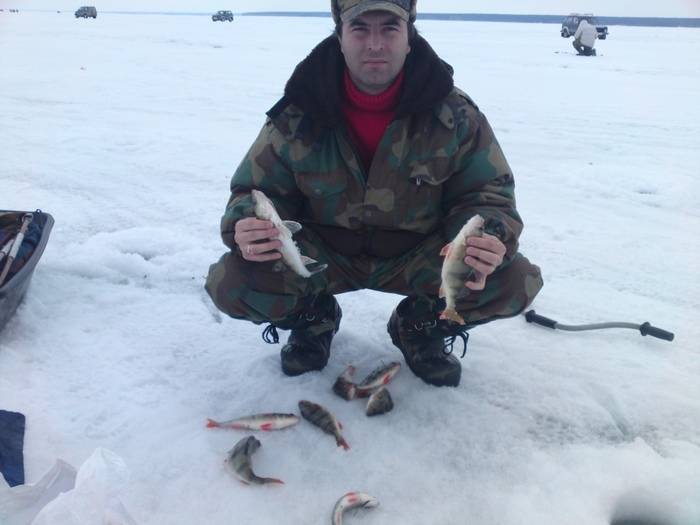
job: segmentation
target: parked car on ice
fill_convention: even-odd
[[[560,33],[562,37],[567,38],[574,35],[582,19],[583,20],[587,20],[589,24],[593,25],[596,29],[598,34],[598,39],[602,40],[606,39],[608,32],[608,27],[603,25],[598,24],[596,19],[592,14],[588,13],[584,14],[572,13],[563,20]]]
[[[229,22],[233,21],[233,15],[231,11],[225,10],[220,10],[212,16],[212,21],[229,21]]]
[[[97,12],[95,6],[81,6],[75,13],[75,17],[78,18],[82,17],[83,18],[97,18]]]

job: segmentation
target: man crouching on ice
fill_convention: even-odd
[[[472,100],[453,85],[452,70],[415,30],[416,0],[331,0],[336,33],[319,43],[295,70],[286,85],[283,97],[269,110],[262,130],[233,176],[230,197],[221,225],[223,241],[231,250],[210,268],[206,288],[218,308],[231,317],[269,324],[263,335],[267,341],[278,342],[277,328],[292,331],[281,351],[281,369],[289,376],[322,369],[328,362],[332,340],[339,327],[342,313],[334,295],[365,288],[405,295],[389,318],[388,332],[413,372],[427,383],[440,386],[458,386],[461,375],[460,361],[445,349],[470,327],[521,313],[530,303],[543,285],[539,269],[517,251],[522,222],[515,206],[513,175],[488,123]],[[441,283],[442,250],[472,216],[479,214],[486,220],[486,234],[468,239],[465,263],[475,270],[455,306],[465,325],[438,318],[445,305],[438,295]],[[306,278],[282,263],[277,228],[254,215],[253,188],[268,196],[282,219],[300,222],[303,228],[293,236],[302,255],[328,267]]]

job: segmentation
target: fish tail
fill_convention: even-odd
[[[344,450],[349,450],[350,448],[349,444],[348,444],[342,436],[340,436],[336,437],[337,446],[342,446]]]
[[[453,321],[458,323],[463,326],[465,323],[464,319],[459,315],[456,310],[450,308],[446,308],[440,315],[440,319]]]
[[[285,483],[281,479],[265,477],[266,478],[259,478],[259,482],[262,484],[283,484]]]
[[[218,422],[214,420],[208,418],[207,421],[206,427],[209,428],[216,428],[221,427],[221,424]]]

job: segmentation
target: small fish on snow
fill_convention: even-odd
[[[343,515],[346,510],[358,508],[372,508],[379,505],[379,501],[374,497],[362,492],[348,492],[337,501],[334,507],[332,517],[332,525],[342,525],[343,521]]]
[[[382,365],[376,368],[361,382],[356,385],[356,389],[357,397],[368,397],[372,392],[381,387],[388,384],[398,372],[402,365],[398,362],[391,362],[385,365]]]
[[[254,484],[261,485],[273,483],[278,484],[283,484],[281,480],[274,478],[259,477],[252,471],[251,457],[260,447],[262,443],[253,436],[249,436],[241,439],[228,453],[225,461],[226,465],[235,476],[241,481],[246,484]]]
[[[386,387],[382,387],[376,391],[369,397],[366,408],[366,415],[371,417],[372,416],[384,414],[392,410],[394,406],[393,401],[387,388]]]
[[[242,417],[225,421],[216,421],[212,419],[207,419],[207,428],[228,428],[244,430],[258,430],[267,431],[283,429],[294,425],[299,422],[299,417],[293,414],[273,413],[265,413]]]
[[[350,448],[341,434],[342,427],[336,419],[327,409],[320,405],[306,400],[302,400],[298,403],[302,417],[303,417],[326,433],[334,436],[336,440],[337,445],[343,447],[346,451]]]
[[[352,381],[352,377],[355,371],[355,367],[349,365],[344,372],[338,377],[332,388],[333,392],[340,397],[348,401],[354,399],[356,396],[356,386]]]
[[[315,260],[301,254],[298,247],[291,236],[302,229],[301,223],[293,221],[283,221],[277,212],[272,202],[262,191],[256,190],[252,190],[252,197],[255,204],[255,213],[257,218],[270,221],[278,229],[279,233],[276,239],[280,240],[282,245],[279,249],[283,260],[294,272],[303,277],[307,278],[327,268],[327,264],[320,264]],[[307,268],[310,264],[312,269]]]
[[[466,239],[473,236],[483,236],[484,220],[480,215],[475,215],[462,227],[452,242],[444,247],[440,253],[444,258],[441,273],[441,285],[439,293],[440,297],[445,297],[446,307],[440,315],[440,319],[449,319],[464,326],[465,322],[456,310],[457,296],[465,290],[465,282],[473,276],[474,270],[464,262],[466,254]]]

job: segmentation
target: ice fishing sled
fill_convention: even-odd
[[[47,243],[54,221],[51,215],[38,210],[33,212],[0,210],[0,331],[2,331],[22,300],[27,290],[34,271]]]

